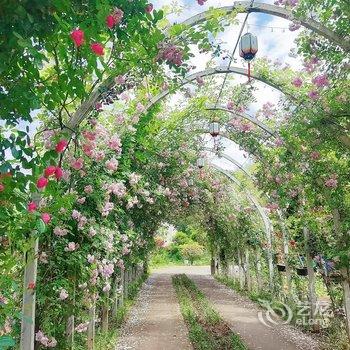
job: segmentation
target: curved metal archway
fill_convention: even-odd
[[[272,237],[271,224],[269,219],[263,208],[259,204],[255,197],[250,194],[239,181],[235,177],[225,170],[218,166],[212,163],[209,163],[212,167],[224,175],[232,181],[243,191],[245,195],[258,211],[262,219],[265,229],[266,237],[269,249],[268,250],[268,260],[269,278],[269,282],[271,290],[273,290],[274,271],[273,266],[273,258],[271,249],[272,245]]]
[[[233,5],[217,8],[216,10],[222,11],[224,14],[228,14],[236,10],[242,13],[262,13],[290,20],[294,19],[294,14],[290,11],[281,7],[264,3],[255,3],[251,6],[251,1],[235,1]],[[332,31],[330,30],[320,23],[310,18],[297,18],[298,23],[307,28],[324,37],[330,41],[337,44],[341,48],[346,51],[350,51],[350,43],[342,38]],[[193,16],[182,22],[183,25],[194,26],[210,18],[211,10],[208,10]]]

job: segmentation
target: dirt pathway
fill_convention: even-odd
[[[126,322],[121,330],[121,333],[115,350],[183,350],[192,349],[188,336],[187,328],[183,320],[172,284],[171,279],[171,274],[160,271],[153,272],[143,286]]]
[[[227,287],[219,283],[211,275],[193,274],[190,277],[202,291],[222,317],[226,321],[233,331],[239,334],[250,350],[319,350],[320,346],[316,339],[308,335],[289,325],[272,325],[270,329],[260,321],[257,314],[263,310],[247,298],[241,296]]]
[[[207,297],[214,307],[235,333],[239,334],[250,350],[319,350],[320,346],[314,338],[289,325],[280,325],[270,328],[261,323],[258,318],[258,312],[262,310],[254,303],[248,299],[239,295],[234,291],[219,283],[211,276],[209,267],[170,267],[154,271],[141,290],[137,301],[131,312],[129,317],[123,328],[117,345],[116,350],[182,350],[193,349],[188,339],[188,332],[181,315],[176,297],[171,281],[171,275],[185,273],[191,278]]]

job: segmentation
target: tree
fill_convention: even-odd
[[[203,256],[204,252],[204,247],[196,242],[192,242],[194,243],[190,243],[182,245],[180,249],[181,250],[181,254],[183,258],[189,260],[190,264],[193,265],[193,262]]]

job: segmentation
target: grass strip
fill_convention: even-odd
[[[238,335],[235,334],[212,307],[202,292],[197,287],[193,281],[184,274],[173,276],[172,281],[179,301],[181,312],[188,327],[189,333],[189,337],[195,350],[247,350],[247,348]]]

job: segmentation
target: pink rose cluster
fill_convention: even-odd
[[[332,174],[331,177],[326,180],[324,184],[325,184],[326,187],[333,189],[337,188],[338,184],[338,180],[337,179],[338,175],[336,174]]]
[[[106,23],[107,27],[111,29],[121,22],[121,21],[123,17],[124,13],[121,9],[117,8],[115,8],[106,18]]]
[[[181,66],[183,62],[183,51],[175,45],[169,43],[163,42],[159,44],[159,52],[157,56],[157,60],[161,60],[165,61],[170,64],[176,65],[177,66]]]
[[[53,337],[52,336],[50,340],[40,329],[35,335],[35,340],[40,343],[43,347],[52,348],[56,346],[57,346],[57,342],[55,338]]]
[[[299,1],[300,0],[277,0],[273,3],[276,5],[289,6],[294,7],[298,5]]]
[[[249,133],[254,130],[254,126],[250,123],[245,121],[243,121],[237,118],[233,118],[227,123],[239,131],[243,133]]]
[[[75,208],[72,212],[72,218],[78,222],[78,229],[82,230],[87,223],[88,221],[88,219],[78,211]]]
[[[78,324],[75,328],[75,331],[78,333],[82,333],[87,331],[89,325],[89,321],[86,322]]]

